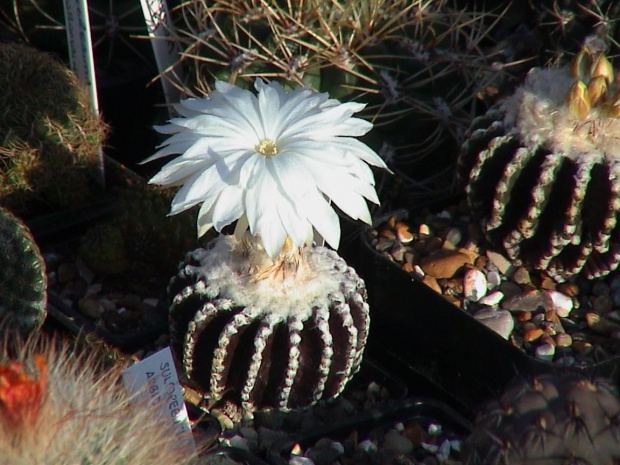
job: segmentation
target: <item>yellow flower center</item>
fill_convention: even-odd
[[[276,144],[274,141],[266,139],[258,144],[255,148],[255,150],[266,157],[272,157],[278,153],[278,149]]]

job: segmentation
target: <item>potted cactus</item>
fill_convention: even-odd
[[[615,271],[618,264],[616,146],[618,94],[614,68],[604,54],[604,44],[598,36],[591,36],[569,65],[531,70],[523,84],[510,96],[473,121],[459,155],[458,171],[465,191],[466,201],[449,200],[432,212],[415,209],[398,212],[363,238],[362,276],[366,279],[372,308],[381,309],[374,317],[376,327],[403,368],[414,367],[474,410],[489,394],[500,391],[516,372],[544,373],[568,369],[617,376],[618,351],[614,340],[618,327],[615,298],[618,281]],[[387,338],[394,331],[411,341],[406,347]],[[435,336],[442,344],[428,342]]]
[[[175,107],[180,116],[156,129],[170,136],[148,161],[180,153],[149,181],[161,185],[182,185],[172,201],[171,214],[177,214],[201,203],[197,221],[199,235],[235,223],[233,235],[221,234],[205,248],[189,253],[169,285],[171,345],[184,378],[212,403],[230,395],[247,417],[257,410],[301,408],[337,396],[360,367],[369,325],[364,283],[335,251],[312,242],[317,233],[336,249],[340,238],[340,222],[328,199],[353,218],[371,222],[365,199],[378,203],[372,172],[366,163],[385,168],[384,162],[369,147],[354,138],[368,132],[373,125],[352,115],[364,109],[364,104],[344,103],[304,88],[287,93],[277,82],[267,84],[259,78],[255,83],[256,93],[220,81],[206,98],[184,100]]]

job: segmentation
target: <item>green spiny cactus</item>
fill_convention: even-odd
[[[47,279],[45,264],[38,247],[25,224],[7,210],[0,207],[0,318],[10,327],[27,333],[36,330],[42,325],[46,315],[47,293],[46,295]]]
[[[178,438],[161,416],[155,404],[133,405],[130,397],[120,383],[122,364],[106,369],[96,352],[76,352],[69,343],[51,340],[39,336],[24,343],[11,341],[0,349],[0,446],[3,464],[14,465],[108,464],[113,465],[173,464],[186,465],[197,463],[197,458],[178,447]]]
[[[433,180],[428,171],[435,173],[439,166],[448,173],[453,161],[448,155],[444,165],[428,157],[439,147],[455,146],[475,114],[477,94],[501,75],[501,57],[491,50],[492,40],[489,34],[497,15],[458,10],[445,1],[412,0],[365,0],[285,2],[278,0],[193,0],[184,3],[172,12],[183,19],[181,27],[171,30],[176,40],[184,45],[181,61],[189,66],[191,74],[184,90],[191,96],[209,93],[215,78],[248,87],[257,77],[279,80],[285,87],[307,86],[341,100],[355,100],[369,104],[361,115],[374,123],[378,147],[385,141],[384,153],[393,170],[413,173],[417,182]]]
[[[99,160],[99,148],[104,138],[105,126],[91,111],[87,89],[77,83],[77,78],[61,63],[50,55],[24,45],[0,43],[0,134],[0,202],[6,207],[25,217],[45,211],[83,204],[93,192],[92,187]]]
[[[119,274],[128,270],[132,264],[145,264],[151,267],[156,274],[167,277],[174,273],[178,264],[184,257],[187,251],[196,248],[199,244],[195,230],[195,217],[191,211],[175,216],[168,216],[172,195],[171,191],[158,188],[139,181],[132,181],[125,187],[114,189],[117,200],[109,222],[95,226],[89,230],[81,240],[80,247],[80,256],[95,272],[107,275]]]
[[[506,390],[499,399],[491,401],[479,414],[472,433],[465,443],[466,455],[465,465],[499,465],[543,463],[547,465],[566,465],[571,464],[594,465],[612,465],[620,463],[620,399],[616,387],[604,378],[589,379],[578,373],[540,375],[528,381],[520,380]]]

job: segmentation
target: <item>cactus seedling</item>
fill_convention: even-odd
[[[38,248],[28,228],[22,221],[5,209],[0,207],[0,272],[0,319],[5,320],[8,326],[26,333],[36,330],[42,325],[46,315],[47,290],[47,278],[44,261]]]
[[[620,463],[620,399],[616,388],[609,380],[602,378],[589,379],[578,373],[548,374],[516,382],[506,390],[498,400],[493,400],[479,413],[472,433],[465,443],[466,453],[466,465],[499,465],[543,463],[547,465],[581,464],[586,465],[612,465]]]

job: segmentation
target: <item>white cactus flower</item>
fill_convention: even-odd
[[[166,164],[149,182],[167,187],[182,185],[173,200],[170,215],[176,214],[202,203],[198,216],[198,235],[202,235],[213,227],[218,231],[236,220],[248,225],[252,235],[260,239],[267,254],[273,259],[278,256],[288,237],[293,245],[300,247],[312,242],[313,228],[334,248],[338,247],[340,236],[339,218],[328,202],[333,201],[345,214],[370,224],[371,220],[366,200],[379,204],[373,174],[368,164],[386,169],[384,161],[369,147],[355,138],[367,134],[373,123],[351,116],[365,107],[364,103],[344,103],[304,88],[288,93],[276,82],[267,84],[258,78],[255,82],[256,94],[224,82],[216,82],[214,91],[205,98],[184,100],[175,108],[181,117],[171,119],[167,125],[156,127],[159,132],[171,135],[146,162],[173,154],[182,154]]]

